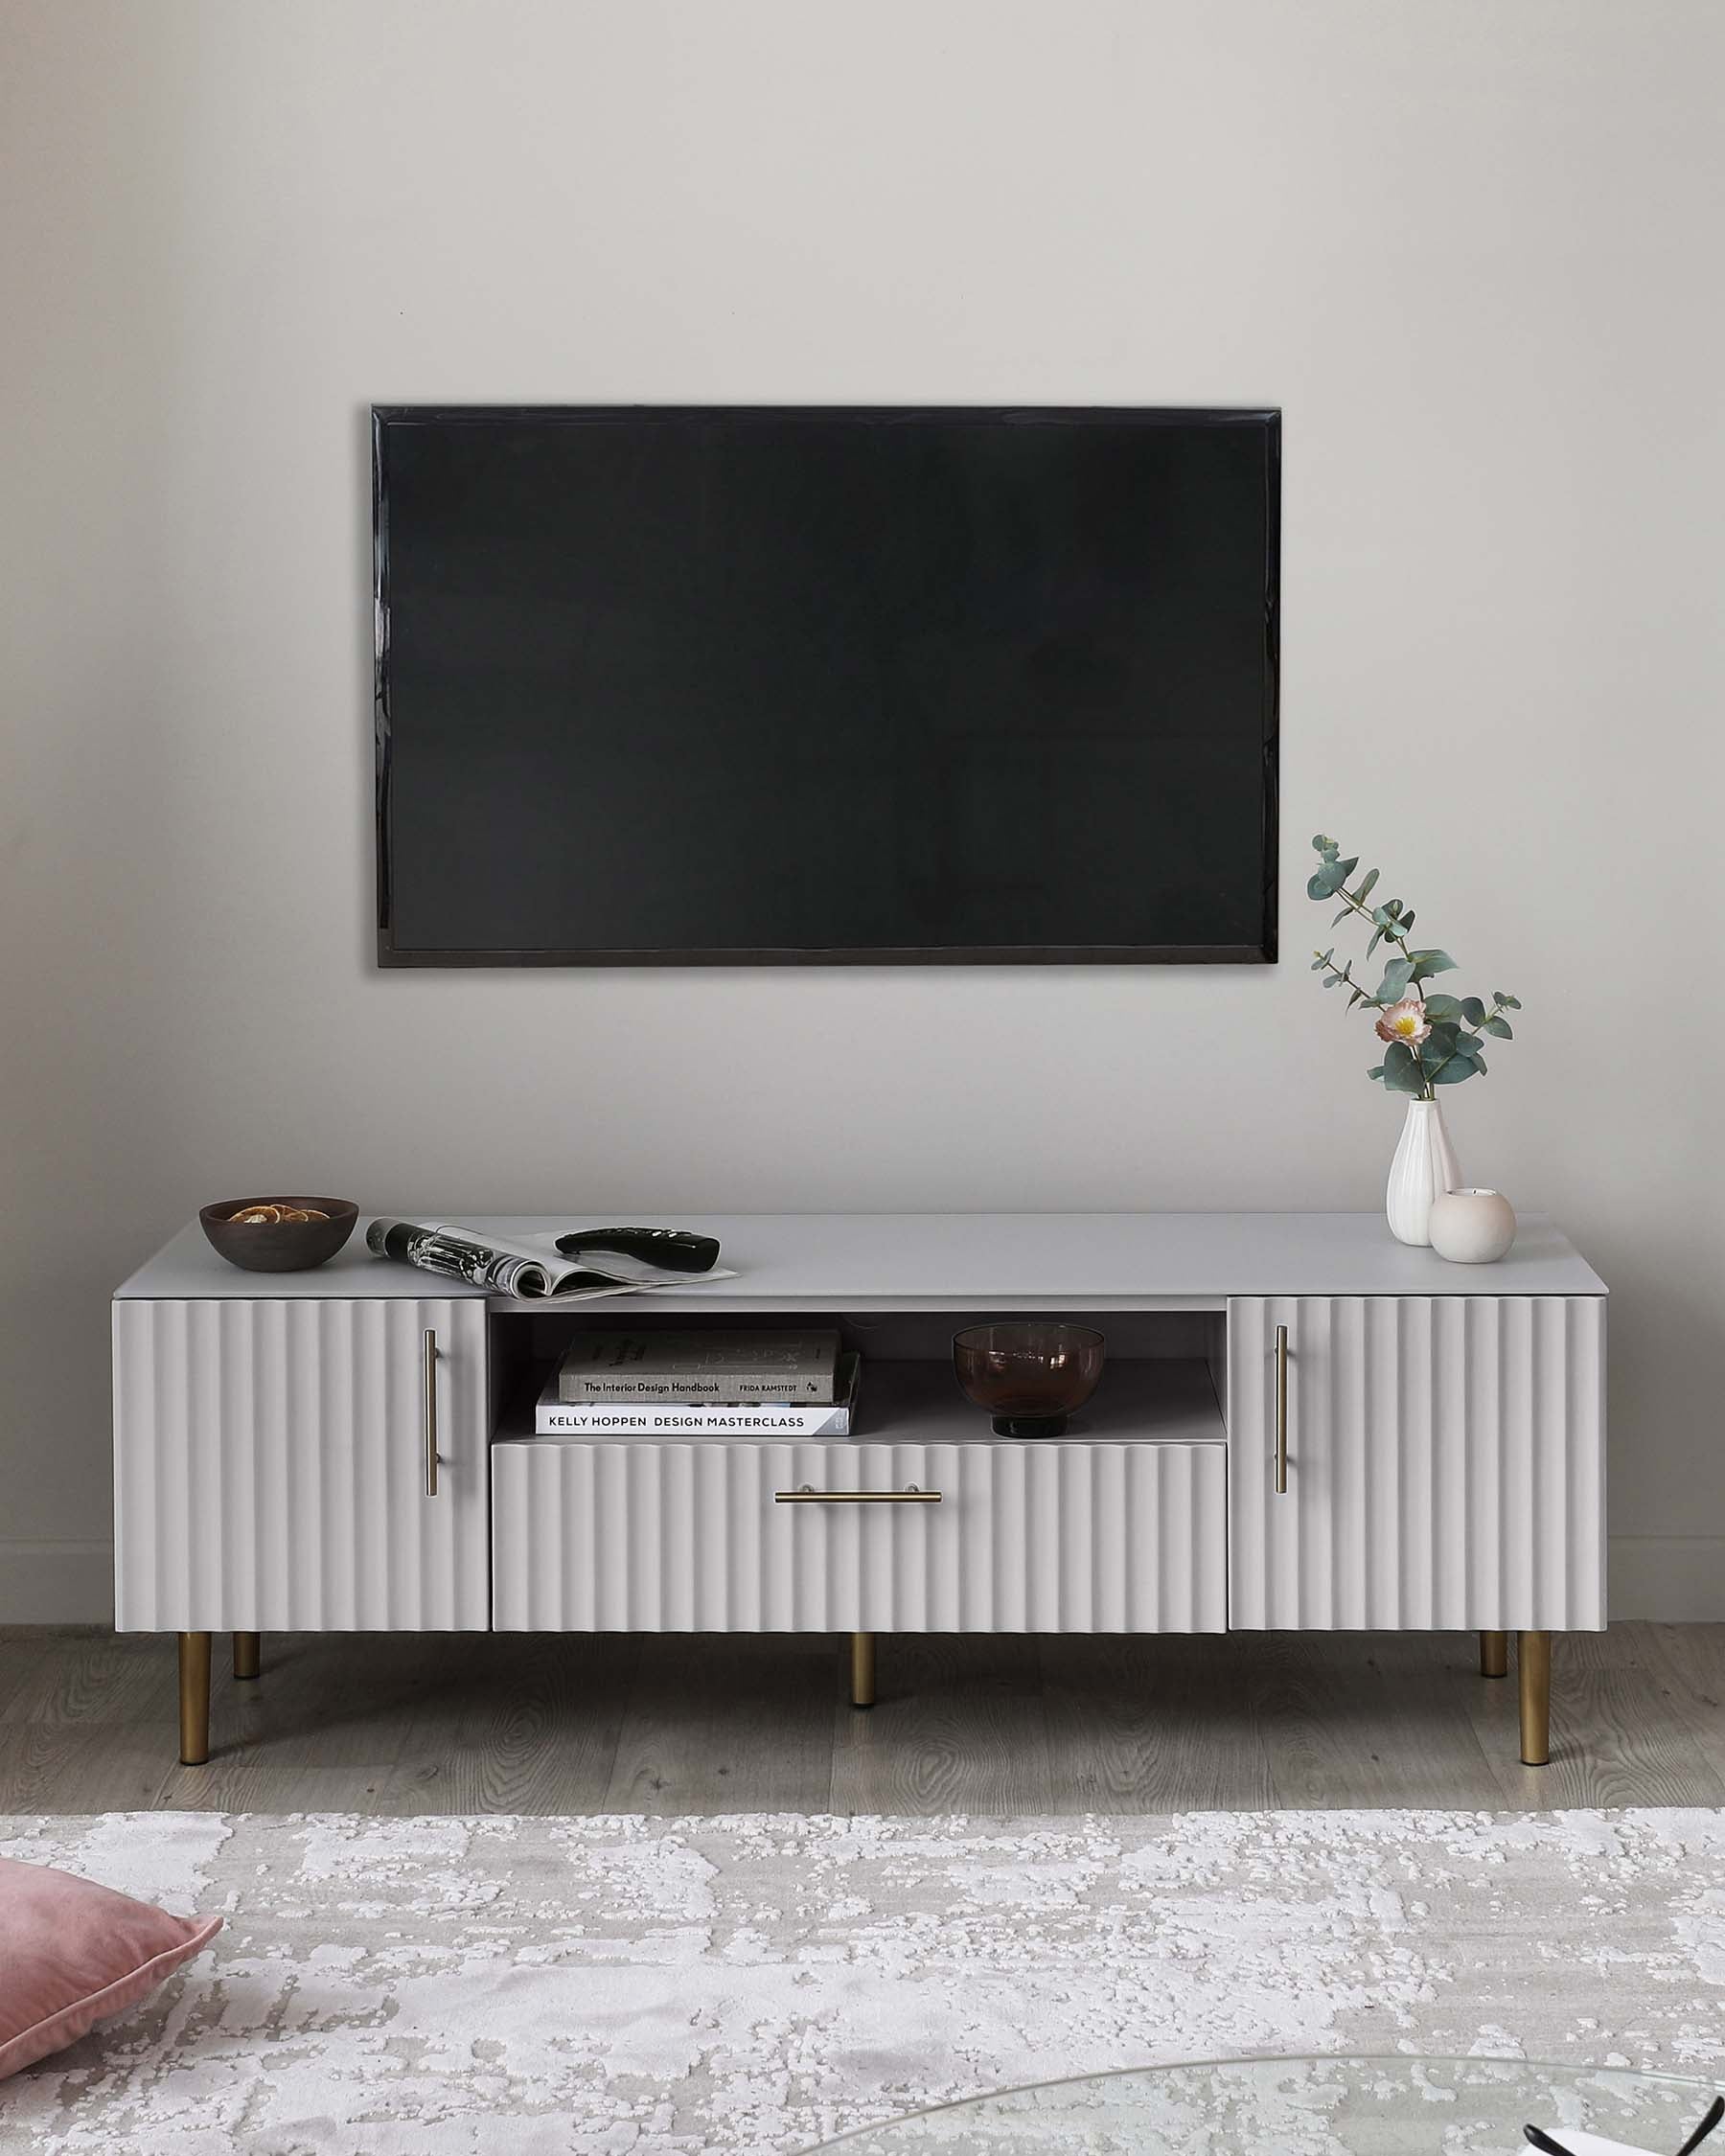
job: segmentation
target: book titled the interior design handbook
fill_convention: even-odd
[[[590,1437],[733,1437],[804,1439],[851,1437],[861,1360],[855,1353],[840,1356],[835,1400],[832,1404],[801,1402],[565,1402],[561,1398],[554,1373],[537,1403],[535,1428],[538,1435],[579,1435]]]
[[[836,1330],[794,1333],[748,1331],[642,1332],[598,1331],[579,1335],[564,1355],[559,1373],[559,1396],[564,1402],[662,1403],[807,1403],[830,1406],[834,1403],[840,1338]]]

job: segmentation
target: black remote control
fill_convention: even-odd
[[[680,1230],[658,1227],[617,1227],[570,1232],[556,1239],[558,1250],[572,1258],[590,1251],[613,1250],[667,1271],[696,1273],[709,1271],[718,1261],[721,1246],[717,1239]]]

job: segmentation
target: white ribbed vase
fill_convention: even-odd
[[[1433,1201],[1438,1195],[1460,1184],[1460,1175],[1438,1102],[1414,1099],[1409,1101],[1405,1125],[1390,1169],[1386,1202],[1387,1219],[1392,1234],[1405,1245],[1430,1245],[1429,1222]]]

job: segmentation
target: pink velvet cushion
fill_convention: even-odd
[[[44,1866],[0,1858],[0,2079],[78,2039],[99,2020],[135,2005],[180,1965],[206,1946],[222,1925],[219,1915],[201,1921],[184,1919],[104,1887]]]

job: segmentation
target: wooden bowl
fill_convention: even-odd
[[[220,1202],[201,1208],[199,1218],[207,1239],[219,1255],[240,1269],[268,1273],[311,1270],[334,1256],[349,1239],[357,1219],[357,1206],[351,1201],[308,1197],[271,1197]],[[317,1209],[330,1216],[323,1220],[248,1225],[232,1219],[233,1214],[264,1204]]]

